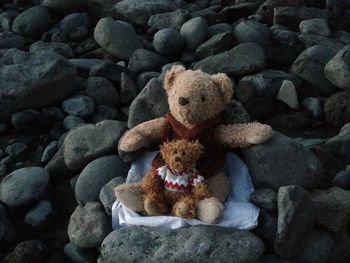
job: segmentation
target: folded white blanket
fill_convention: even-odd
[[[254,191],[254,187],[251,181],[250,175],[247,167],[241,159],[236,155],[232,153],[226,153],[226,171],[229,177],[231,188],[229,195],[224,205],[224,216],[221,222],[216,226],[228,227],[245,230],[249,230],[257,226],[258,221],[259,209],[249,201],[250,194]],[[126,208],[117,199],[112,208],[112,220],[113,230],[122,226],[134,225],[174,229],[190,225],[206,224],[201,221],[195,219],[191,220],[184,219],[174,216],[142,216]],[[151,163],[157,152],[148,152],[131,164],[131,166],[125,183],[132,183],[141,181],[143,176],[151,169]]]

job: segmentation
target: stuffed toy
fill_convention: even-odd
[[[223,125],[222,120],[226,105],[232,100],[233,92],[233,85],[229,77],[225,74],[221,73],[210,75],[199,70],[186,70],[182,65],[175,65],[164,75],[164,88],[167,94],[170,112],[164,117],[147,121],[136,126],[125,133],[119,143],[119,150],[126,152],[133,152],[163,142],[183,139],[190,140],[198,140],[204,146],[204,152],[197,164],[197,168],[200,174],[206,179],[210,193],[217,198],[207,198],[197,203],[197,218],[205,222],[216,223],[222,215],[222,204],[228,194],[230,187],[228,178],[224,172],[225,152],[228,148],[243,147],[248,147],[253,144],[265,143],[272,135],[272,130],[270,126],[257,123],[251,123]],[[136,212],[144,211],[143,194],[141,183],[119,185],[115,190],[116,195],[123,205]],[[156,169],[164,165],[164,161],[159,154],[153,161],[152,166]]]
[[[196,169],[196,165],[201,156],[204,152],[204,147],[197,141],[179,140],[165,143],[160,148],[161,156],[165,164],[157,169],[153,168],[143,179],[141,186],[144,194],[144,208],[147,215],[160,215],[172,211],[176,216],[188,219],[192,219],[196,217],[196,211],[197,203],[201,200],[212,197],[206,184],[204,178]]]

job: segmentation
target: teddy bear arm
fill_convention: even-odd
[[[132,152],[149,146],[153,143],[159,141],[163,135],[166,127],[166,122],[165,118],[159,118],[144,122],[138,125],[126,132],[120,141],[119,146],[120,150],[127,152]]]
[[[146,174],[142,181],[142,185],[141,186],[144,193],[146,197],[148,197],[151,201],[156,202],[163,203],[167,202],[164,193],[164,182],[160,176],[158,175],[156,170],[153,170]]]
[[[263,143],[269,139],[272,135],[272,129],[269,125],[265,125],[257,122],[253,122],[251,123],[237,124],[227,125],[223,125],[219,126],[215,132],[215,137],[218,142],[224,146],[228,146],[233,148],[238,147],[244,148],[249,146],[253,144],[258,144]]]
[[[203,200],[203,199],[211,197],[211,195],[208,187],[206,183],[199,183],[195,186],[194,186],[193,190],[192,190],[194,202],[198,202],[199,200]]]

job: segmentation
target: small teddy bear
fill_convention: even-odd
[[[171,211],[177,216],[183,218],[192,219],[196,217],[196,205],[201,200],[212,197],[205,182],[204,177],[195,169],[197,162],[204,152],[204,147],[197,141],[178,140],[164,143],[160,148],[160,152],[165,164],[157,169],[153,168],[144,178],[141,186],[144,193],[144,208],[147,215],[160,215]]]

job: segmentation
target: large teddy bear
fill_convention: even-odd
[[[182,139],[191,140],[198,140],[204,147],[204,153],[197,165],[197,169],[206,179],[210,192],[214,197],[202,200],[197,205],[197,217],[204,222],[213,223],[217,222],[222,214],[222,204],[227,196],[230,188],[228,178],[224,172],[225,152],[226,148],[245,147],[266,142],[272,135],[272,130],[270,126],[254,122],[242,124],[223,125],[221,120],[226,106],[231,100],[233,95],[233,85],[229,77],[222,73],[210,75],[199,70],[186,70],[182,65],[174,65],[164,76],[164,88],[167,93],[170,112],[164,117],[147,121],[136,126],[125,133],[119,144],[119,150],[126,152],[133,152],[162,142]],[[145,211],[142,189],[139,183],[119,185],[115,190],[116,195],[123,205],[136,212]],[[153,168],[158,168],[165,164],[159,154],[152,163]]]

